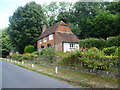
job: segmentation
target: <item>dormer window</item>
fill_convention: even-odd
[[[46,36],[43,41],[46,42]]]
[[[49,36],[49,40],[53,40],[53,34],[52,34],[50,35]]]

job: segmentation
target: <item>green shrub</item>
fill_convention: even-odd
[[[62,64],[70,66],[74,66],[74,65],[79,63],[80,62],[80,58],[83,56],[83,52],[79,50],[75,50],[77,51],[69,52],[67,56],[66,54],[61,60],[60,64]]]
[[[120,58],[120,46],[116,48],[115,52],[115,56],[119,56]]]
[[[106,47],[118,46],[116,47],[120,46],[120,34],[119,36],[113,37],[108,37],[106,41]]]
[[[33,45],[29,45],[25,47],[24,52],[26,53],[30,53],[34,52],[34,48],[35,49]]]
[[[20,60],[20,59],[22,56],[22,54],[18,54],[16,53],[11,55],[10,54],[10,58],[18,60]]]
[[[116,47],[115,46],[111,46],[113,47],[104,48],[102,51],[107,55],[114,55],[116,50]]]
[[[32,54],[39,55],[39,52],[38,51],[34,51],[33,53],[32,51]]]
[[[92,48],[91,48],[86,51],[86,55],[85,53],[84,56],[89,58],[92,59],[96,59],[104,57],[104,52],[100,50],[95,47],[94,47]]]
[[[104,52],[94,47],[95,48],[86,49],[82,52],[81,50],[77,50],[72,52],[70,52],[63,57],[62,58],[60,62],[59,63],[60,65],[71,66],[77,66],[89,69],[100,70],[106,70],[107,68],[107,71],[109,67],[113,67],[113,65],[114,65],[119,62],[115,60],[105,60],[108,59],[116,59],[119,57],[115,56],[105,56]]]
[[[80,47],[91,48],[91,47],[95,47],[99,49],[100,49],[104,48],[106,44],[105,40],[101,38],[102,39],[94,38],[88,38],[80,40]]]
[[[54,48],[47,48],[43,49],[40,53],[41,55],[48,56],[51,63],[54,62],[52,60],[55,55],[56,57],[56,50],[55,52]]]
[[[36,55],[29,53],[25,53],[25,55],[24,53],[20,59],[21,60],[33,60],[39,56],[37,55]]]

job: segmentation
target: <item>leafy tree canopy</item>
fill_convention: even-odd
[[[46,21],[44,13],[42,8],[41,5],[37,4],[34,2],[29,2],[31,3],[28,3],[24,6],[22,7],[18,7],[17,9],[9,19],[10,24],[9,31],[10,39],[11,39],[13,44],[15,44],[17,50],[21,53],[23,53],[24,49],[24,47],[30,44],[36,46],[36,43],[37,39],[39,36],[41,32],[41,27],[45,22],[46,24]]]

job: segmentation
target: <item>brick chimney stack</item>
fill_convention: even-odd
[[[46,24],[45,26],[44,24],[42,27],[42,32],[44,32],[47,28]]]

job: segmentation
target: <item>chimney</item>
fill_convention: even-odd
[[[42,28],[42,32],[43,32],[47,29],[46,25],[43,25]]]

